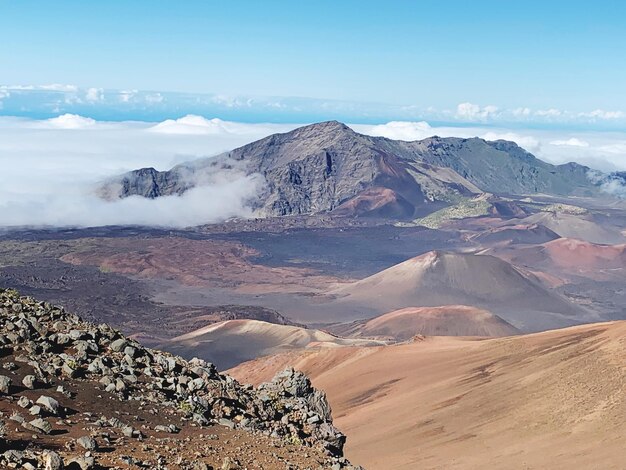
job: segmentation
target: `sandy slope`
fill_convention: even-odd
[[[200,357],[216,364],[221,370],[258,357],[293,350],[312,348],[332,348],[355,345],[360,346],[371,346],[383,344],[379,341],[341,338],[319,330],[287,325],[281,325],[255,320],[229,320],[210,325],[175,338],[159,346],[187,358]]]
[[[417,335],[440,336],[473,336],[494,337],[514,335],[520,333],[517,329],[489,311],[469,306],[459,305],[449,305],[437,307],[410,307],[393,311],[372,319],[339,325],[332,328],[333,332],[343,336],[382,339],[396,341],[406,341]]]
[[[277,368],[289,363],[312,375],[314,384],[326,390],[332,405],[337,425],[348,435],[347,456],[370,469],[573,469],[622,469],[626,460],[626,448],[623,437],[626,432],[626,366],[626,321],[581,326],[530,335],[479,341],[445,338],[433,338],[411,344],[376,348],[347,348],[272,357],[243,365],[231,372],[240,379],[255,382],[269,377]]]

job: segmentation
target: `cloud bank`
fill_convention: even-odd
[[[45,121],[50,127],[61,129],[81,129],[93,126],[97,123],[94,119],[88,118],[73,114],[66,113],[55,118],[51,118]]]
[[[3,226],[28,226],[83,227],[113,225],[137,225],[180,228],[209,223],[218,222],[231,217],[248,217],[252,215],[251,204],[265,185],[261,175],[242,176],[225,173],[221,175],[224,181],[191,189],[181,196],[166,196],[155,199],[151,199],[135,196],[112,202],[103,200],[93,194],[89,187],[78,186],[69,190],[63,189],[40,198],[17,198],[0,205]]]
[[[200,186],[180,196],[165,197],[152,200],[136,197],[106,202],[94,194],[94,188],[102,181],[130,170],[149,166],[163,171],[183,162],[210,157],[271,134],[291,130],[293,125],[244,124],[193,117],[183,118],[175,132],[166,123],[124,122],[103,122],[82,116],[65,114],[54,118],[41,120],[0,117],[0,160],[3,182],[0,186],[0,227],[17,226],[63,226],[80,227],[110,225],[142,225],[172,227],[183,227],[220,221],[230,217],[246,217],[251,215],[250,203],[264,188],[264,179],[258,175],[246,175],[242,169],[216,165],[211,172],[198,175]]]
[[[615,172],[608,174],[598,172],[594,170],[589,170],[588,175],[589,179],[595,183],[600,185],[601,190],[606,193],[622,199],[626,199],[626,172]]]

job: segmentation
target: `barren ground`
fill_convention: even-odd
[[[494,468],[560,469],[583,468],[621,469],[626,455],[622,437],[626,429],[623,417],[626,412],[626,368],[622,359],[626,351],[626,322],[582,326],[518,337],[478,341],[448,338],[431,338],[405,345],[376,348],[355,348],[297,353],[263,359],[243,365],[231,371],[239,380],[256,382],[270,375],[278,368],[290,364],[312,376],[314,385],[327,391],[337,423],[350,436],[345,453],[353,462],[367,464],[369,469],[471,469]]]

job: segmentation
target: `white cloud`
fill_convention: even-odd
[[[154,94],[149,94],[145,96],[146,103],[147,102],[152,104],[161,103],[164,101],[164,97],[159,93],[152,93]]]
[[[626,185],[623,181],[616,179],[606,180],[602,185],[602,190],[607,193],[618,197],[626,200]]]
[[[104,99],[103,90],[98,88],[90,88],[86,91],[85,95],[85,99],[89,102],[93,103],[101,101]]]
[[[52,127],[60,129],[74,129],[72,130],[88,128],[95,125],[97,123],[94,119],[73,114],[64,114],[54,118],[44,121]]]
[[[178,119],[169,119],[155,125],[148,130],[152,132],[167,134],[197,134],[201,135],[212,134],[218,134],[222,132],[227,132],[223,124],[222,120],[215,118],[209,120],[201,116],[193,115],[187,115]]]
[[[123,90],[118,93],[119,101],[124,103],[128,103],[135,97],[138,92],[137,90],[131,90],[129,91],[125,90]]]
[[[286,128],[290,129],[296,127],[293,125],[253,124],[241,123],[226,121],[216,118],[208,119],[204,117],[195,115],[187,115],[177,119],[168,119],[149,128],[149,132],[165,134],[198,135],[231,135],[254,136],[263,136],[268,135],[273,132],[280,132]]]
[[[50,84],[46,85],[42,85],[36,88],[43,90],[53,91],[66,92],[74,92],[78,91],[78,87],[74,85],[60,84]]]
[[[620,141],[612,143],[603,145],[599,147],[600,151],[610,154],[619,155],[626,155],[626,141]]]
[[[626,178],[613,174],[603,174],[594,170],[590,170],[587,175],[590,180],[595,184],[599,184],[602,190],[607,193],[626,200]]]
[[[401,121],[392,121],[386,124],[370,126],[364,126],[363,131],[370,135],[385,137],[396,140],[403,140],[408,141],[419,140],[433,135],[433,131],[430,125],[424,121],[417,122]]]
[[[497,132],[490,131],[479,135],[479,137],[489,141],[505,140],[514,142],[531,153],[538,153],[541,149],[541,143],[537,138],[530,136],[526,136],[511,132]]]
[[[583,140],[576,138],[570,138],[566,140],[555,140],[550,142],[551,145],[560,146],[583,147],[589,147],[589,143]]]
[[[82,185],[66,185],[43,197],[16,198],[11,200],[0,200],[1,224],[5,226],[77,226],[126,225],[143,225],[180,228],[195,225],[220,221],[230,217],[253,215],[249,204],[262,189],[264,184],[263,178],[259,175],[244,176],[236,173],[223,173],[215,184],[197,187],[180,196],[168,196],[155,199],[148,199],[137,196],[111,202],[101,199],[92,193],[89,187]]]
[[[564,114],[561,110],[554,108],[549,108],[551,109],[539,110],[535,111],[535,115],[537,116],[544,117],[558,117]]]
[[[610,120],[619,119],[626,117],[626,113],[619,111],[606,111],[599,109],[590,112],[584,113],[579,113],[579,116],[582,117],[594,119]]]
[[[495,117],[498,114],[499,110],[496,106],[490,105],[483,107],[479,105],[467,102],[457,105],[456,118],[471,121],[483,121],[487,119]]]
[[[246,108],[252,107],[255,101],[251,98],[245,98],[233,97],[225,95],[215,95],[210,98],[213,103],[225,106],[229,108]]]
[[[532,112],[530,108],[526,107],[521,107],[513,110],[512,113],[514,116],[521,117],[526,117],[530,116]]]
[[[80,88],[74,85],[62,84],[33,85],[17,85],[0,85],[0,89],[6,90],[21,91],[31,91],[35,90],[46,91],[52,91],[66,93],[76,93]]]

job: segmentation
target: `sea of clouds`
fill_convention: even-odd
[[[202,184],[180,196],[169,196],[150,200],[138,197],[109,201],[102,200],[94,190],[103,180],[133,169],[148,167],[164,170],[182,162],[213,156],[277,132],[286,132],[300,126],[296,124],[255,124],[231,122],[191,115],[156,123],[134,121],[118,122],[104,122],[73,114],[64,114],[54,118],[40,120],[0,116],[0,226],[61,226],[142,225],[172,227],[183,227],[216,222],[232,217],[251,217],[251,202],[263,192],[265,183],[261,175],[249,175],[241,168],[225,168],[217,164],[212,173],[204,176]],[[554,163],[576,161],[602,171],[626,170],[626,133],[610,132],[579,132],[546,130],[467,127],[436,127],[423,122],[391,122],[379,125],[350,125],[356,131],[366,134],[405,140],[416,140],[435,135],[512,140],[544,160]],[[616,183],[612,183],[618,192],[624,189]]]

